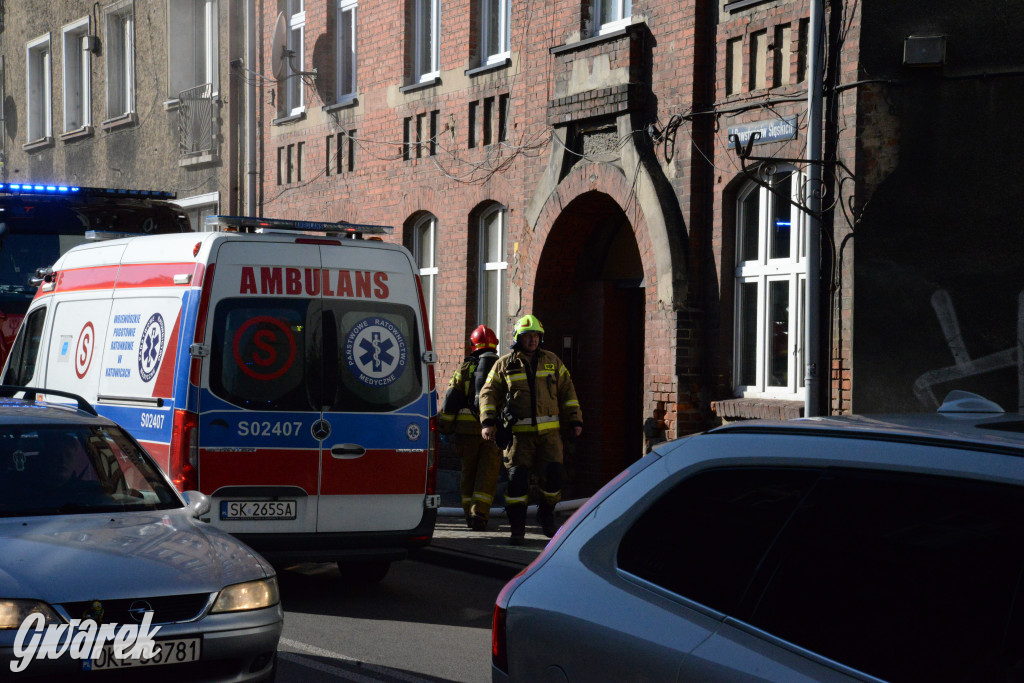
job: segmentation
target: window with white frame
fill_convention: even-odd
[[[414,0],[415,18],[414,16],[413,58],[414,78],[416,82],[425,82],[434,78],[439,74],[439,0]]]
[[[305,56],[304,45],[305,11],[304,0],[287,0],[288,15],[288,36],[287,47],[294,55],[286,61],[285,98],[285,111],[287,115],[295,115],[304,111],[304,92],[302,76],[297,74],[292,68],[293,63],[299,71],[304,71]]]
[[[63,129],[64,133],[83,129],[91,124],[91,53],[89,49],[89,17],[85,18],[62,27],[63,75],[64,92],[63,113]]]
[[[478,309],[478,320],[495,331],[500,341],[504,329],[505,309],[505,289],[508,264],[506,260],[506,209],[499,205],[489,209],[482,214],[479,224],[480,263]]]
[[[217,0],[168,0],[168,98],[177,99],[182,92],[208,83],[212,84],[211,93],[216,93],[218,86],[217,54],[218,50],[218,17]]]
[[[632,7],[632,0],[593,0],[594,4],[593,8],[597,33],[600,35],[624,28],[630,23]]]
[[[51,59],[50,38],[48,34],[39,37],[28,42],[26,51],[27,65],[27,126],[26,135],[28,143],[52,137],[51,86]]]
[[[337,30],[337,72],[336,97],[338,101],[350,100],[356,95],[357,41],[357,0],[340,0],[338,7]]]
[[[124,0],[108,6],[104,9],[105,29],[105,39],[104,52],[106,57],[107,119],[114,119],[125,115],[134,111],[134,23],[133,4],[131,0]]]
[[[436,283],[438,272],[436,257],[437,233],[437,219],[432,215],[427,215],[416,222],[413,229],[413,252],[417,265],[428,314],[428,323],[433,330],[433,323]]]
[[[480,42],[483,54],[482,65],[489,65],[502,62],[510,55],[510,0],[481,0],[482,7],[481,18]]]
[[[737,394],[798,400],[804,393],[803,362],[803,313],[805,306],[806,274],[805,214],[792,204],[800,201],[801,175],[793,169],[780,169],[770,176],[766,187],[751,182],[738,196],[736,216],[735,325],[735,358],[734,375]]]

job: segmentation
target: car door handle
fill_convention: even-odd
[[[365,454],[366,450],[365,448],[357,444],[341,444],[331,447],[331,456],[338,459],[352,459],[360,457]]]

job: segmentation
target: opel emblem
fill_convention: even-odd
[[[314,438],[319,441],[325,440],[331,434],[331,427],[329,422],[323,419],[319,419],[312,424],[311,432]]]
[[[146,613],[154,611],[150,603],[145,600],[135,600],[130,604],[128,611],[129,614],[134,621],[141,623]]]

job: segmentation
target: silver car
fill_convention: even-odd
[[[1024,681],[1024,415],[1003,413],[985,400],[957,392],[937,414],[887,417],[840,417],[734,424],[665,444],[629,467],[578,510],[535,562],[502,589],[493,614],[493,681],[781,681]]]
[[[186,492],[183,499],[151,458],[125,431],[81,401],[77,407],[36,402],[31,390],[24,399],[0,398],[0,679],[61,678],[80,673],[89,678],[101,671],[140,667],[139,677],[221,681],[272,680],[276,671],[276,650],[284,622],[275,572],[266,561],[242,543],[196,518],[208,511],[209,501],[199,492]],[[106,624],[112,635],[126,626],[145,626],[155,643],[149,652],[136,651],[137,658],[118,659],[110,637],[90,647],[76,647],[71,634],[87,633],[87,623],[95,636]],[[32,633],[42,633],[43,626],[61,635],[68,648],[57,659],[41,658],[39,645],[32,647]],[[0,386],[0,395],[11,396],[10,388]]]

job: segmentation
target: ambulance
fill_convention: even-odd
[[[108,240],[74,247],[40,275],[42,280],[4,368],[3,384],[58,389],[84,396],[102,414],[125,426],[154,456],[181,490],[199,490],[211,498],[210,522],[246,542],[274,563],[337,562],[343,574],[365,581],[381,580],[392,562],[431,542],[437,510],[435,362],[419,280],[409,251],[371,236],[390,232],[390,227],[211,215],[206,232],[142,236]]]

